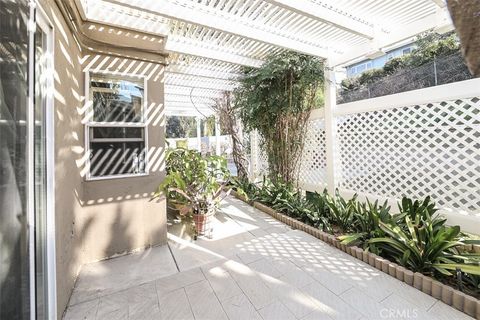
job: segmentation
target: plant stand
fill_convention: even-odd
[[[210,209],[204,214],[193,214],[193,219],[195,224],[196,234],[199,236],[211,235],[213,231],[212,220],[213,222],[213,217],[215,214],[215,209]]]

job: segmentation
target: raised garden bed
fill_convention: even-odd
[[[311,226],[279,212],[259,202],[253,201],[248,201],[247,198],[232,190],[232,195],[239,199],[295,229],[303,231],[333,246],[391,276],[437,299],[478,320],[480,320],[480,300],[475,298],[438,281],[432,278],[417,272],[412,272],[404,267],[356,246],[347,246],[343,244],[333,235]]]

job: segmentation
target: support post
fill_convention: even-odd
[[[201,119],[200,117],[196,117],[197,133],[197,149],[200,153],[202,151],[201,146]]]
[[[336,107],[336,85],[334,68],[329,66],[328,59],[325,64],[324,79],[325,77],[325,124],[326,144],[327,184],[327,189],[330,194],[334,194],[336,187],[336,169],[335,167],[336,163],[335,159],[336,151],[335,145],[336,135],[336,124],[334,112]]]
[[[216,148],[216,154],[217,156],[221,155],[220,140],[220,125],[219,116],[217,115],[215,115],[215,134],[216,140],[215,138]]]

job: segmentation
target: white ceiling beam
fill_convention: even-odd
[[[167,51],[180,53],[194,56],[207,58],[220,61],[257,68],[263,64],[262,60],[252,58],[228,52],[227,52],[225,47],[215,46],[210,45],[207,47],[205,43],[187,38],[168,37],[165,48]]]
[[[165,110],[168,111],[182,111],[199,112],[204,113],[202,114],[215,112],[215,109],[210,107],[211,106],[198,105],[196,104],[195,106],[191,104],[190,105],[178,104],[169,104],[165,103]]]
[[[143,16],[141,11],[108,1],[102,0],[89,0],[91,1],[86,1],[84,6],[82,6],[86,19],[92,22],[102,23],[113,26],[120,27],[163,36],[168,36],[169,32],[169,25],[166,23],[167,19],[163,19],[164,21],[150,19],[144,15]]]
[[[219,94],[213,95],[209,95],[207,94],[203,95],[197,94],[198,95],[191,94],[193,95],[187,94],[183,94],[182,92],[178,93],[172,92],[166,92],[165,94],[165,98],[166,100],[175,101],[185,101],[190,102],[190,99],[192,99],[200,101],[208,101],[210,102],[222,96]]]
[[[209,110],[212,108],[212,104],[196,103],[194,100],[194,104],[185,102],[184,102],[165,101],[165,107],[168,109],[190,109],[194,110],[197,109],[201,111],[204,110]]]
[[[275,5],[289,10],[312,19],[331,25],[335,27],[368,39],[374,39],[374,28],[371,26],[353,19],[347,16],[309,1],[303,0],[265,0],[268,2]]]
[[[228,52],[229,47],[224,47],[212,45],[206,46],[205,43],[184,37],[169,36],[169,26],[166,22],[153,20],[141,15],[141,11],[113,2],[109,2],[102,0],[96,0],[94,1],[88,1],[85,6],[81,6],[86,13],[86,18],[90,21],[154,34],[166,37],[168,35],[168,40],[165,46],[166,51],[218,60],[234,64],[255,67],[259,67],[264,61],[252,58]]]
[[[165,72],[165,84],[174,84],[171,82],[175,82],[175,84],[181,84],[186,81],[188,82],[193,81],[197,82],[213,84],[223,86],[219,89],[223,90],[224,87],[233,87],[237,85],[237,81],[229,79],[216,78],[197,75],[188,74],[171,72]]]
[[[214,113],[214,110],[210,109],[198,109],[198,110],[194,108],[188,107],[168,108],[168,106],[165,110],[166,115],[172,115],[185,116],[189,115],[194,116],[201,116],[205,115],[208,116]]]
[[[169,102],[170,103],[180,103],[191,104],[193,100],[194,104],[201,104],[210,105],[208,106],[215,104],[215,100],[219,97],[213,98],[193,97],[178,95],[166,95],[165,98],[165,103]]]
[[[438,6],[442,8],[446,6],[446,1],[444,0],[430,0],[433,2]]]
[[[212,89],[222,91],[231,91],[235,88],[235,84],[230,81],[218,79],[214,80],[208,78],[204,78],[195,76],[179,77],[172,76],[172,74],[165,74],[165,85],[169,85],[178,86],[198,88],[207,89]]]
[[[192,91],[192,87],[185,86],[171,85],[166,84],[165,87],[165,94],[168,95],[168,94],[179,95],[191,96],[200,97],[210,97],[214,98],[219,97],[223,94],[224,90],[219,90],[208,88],[207,89],[203,88],[194,87]]]
[[[197,112],[199,111],[193,110],[166,110],[165,114],[167,115],[165,116],[173,116],[192,117],[199,117],[203,118],[203,116],[207,116],[207,117],[212,115],[215,113],[212,111],[205,113],[201,114]]]
[[[333,66],[340,66],[363,60],[371,53],[380,50],[389,50],[389,47],[392,47],[401,42],[410,39],[412,40],[417,36],[422,33],[432,30],[442,32],[453,29],[453,24],[446,8],[438,8],[437,12],[427,16],[412,23],[405,25],[400,28],[393,30],[390,33],[386,33],[372,41],[360,46],[358,46],[342,55],[332,56],[330,60]]]
[[[232,80],[238,79],[240,76],[240,74],[221,71],[212,70],[199,65],[194,64],[190,65],[172,63],[167,66],[166,71],[167,73],[171,73],[189,75],[198,76],[215,79]]]
[[[253,21],[243,22],[237,17],[224,15],[221,16],[212,14],[192,8],[164,0],[151,1],[137,0],[109,0],[115,3],[119,3],[130,7],[139,9],[168,18],[194,24],[235,35],[248,39],[261,42],[283,48],[321,57],[328,57],[328,50],[299,40],[292,35],[282,35],[277,32],[266,31],[266,27]]]

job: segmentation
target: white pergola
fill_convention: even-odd
[[[329,67],[339,67],[368,58],[372,58],[410,41],[420,33],[430,30],[445,32],[453,28],[443,0],[194,0],[77,0],[85,17],[91,21],[137,30],[166,37],[166,49],[170,54],[165,76],[165,107],[168,115],[204,116],[213,114],[211,106],[216,98],[225,91],[231,91],[235,87],[241,66],[259,67],[267,55],[292,50],[324,58]]]

